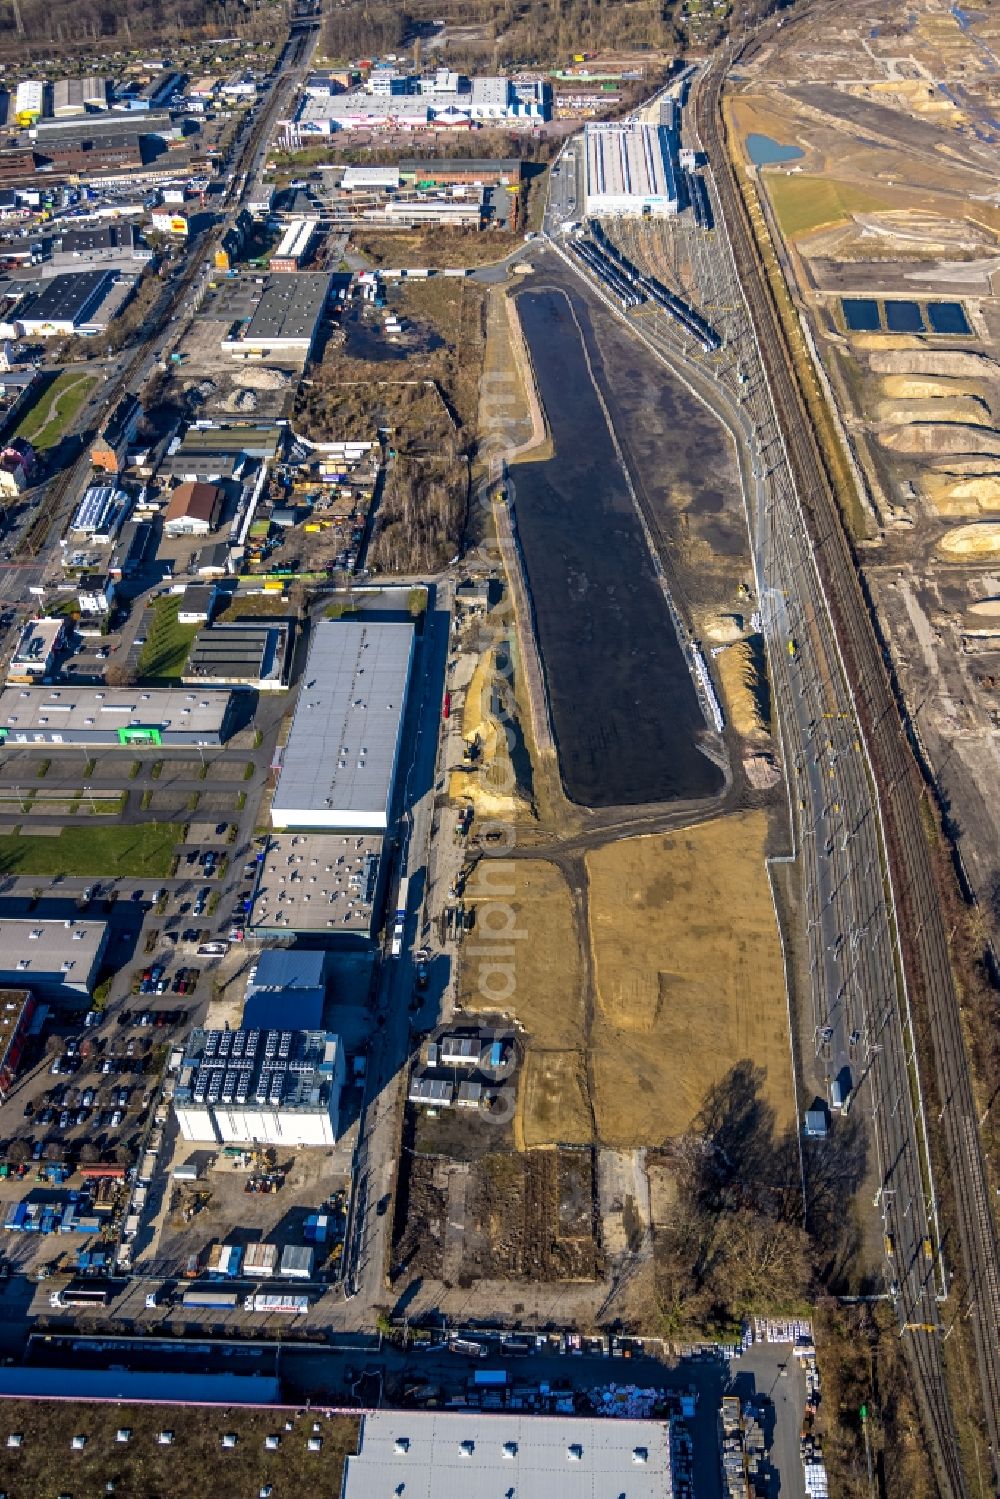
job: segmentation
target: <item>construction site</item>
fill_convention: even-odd
[[[495,592],[482,585],[475,604],[456,603],[444,758],[454,826],[450,902],[438,935],[455,951],[458,976],[442,1017],[457,1024],[512,1026],[522,1057],[502,1116],[473,1116],[411,1092],[396,1202],[391,1279],[395,1293],[467,1309],[488,1306],[490,1282],[515,1280],[527,1307],[552,1294],[586,1320],[607,1297],[642,1321],[641,1267],[654,1264],[646,1151],[682,1142],[699,1128],[708,1103],[742,1067],[751,1069],[765,1112],[779,1135],[796,1125],[784,957],[766,860],[785,846],[766,661],[754,624],[745,524],[733,460],[699,408],[697,439],[688,431],[681,467],[657,463],[639,393],[611,380],[604,388],[632,470],[647,486],[669,471],[671,483],[639,499],[664,546],[684,607],[717,671],[727,713],[726,745],[738,769],[719,803],[591,809],[568,799],[544,687],[551,663],[540,663],[520,550],[506,544],[504,492],[482,474],[485,496],[471,516],[481,565],[499,548],[503,563]],[[480,438],[501,427],[516,495],[533,463],[560,460],[512,299],[498,288],[489,306]],[[613,321],[592,313],[591,332],[610,368],[627,353]],[[713,445],[713,495],[694,482],[699,440]],[[662,395],[664,432],[682,420],[672,387]],[[513,931],[501,977],[489,934]]]
[[[984,790],[996,779],[996,684],[1000,674],[1000,368],[995,355],[1000,324],[994,272],[1000,241],[1000,213],[992,199],[996,162],[990,119],[995,21],[985,16],[971,20],[935,0],[926,0],[899,24],[886,13],[862,40],[849,4],[836,5],[807,28],[786,28],[779,46],[756,54],[726,102],[731,147],[758,194],[776,253],[820,359],[861,501],[850,521],[912,723],[946,805],[963,872],[994,943],[998,937],[996,800]]]

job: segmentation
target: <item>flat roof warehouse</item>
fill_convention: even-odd
[[[243,329],[222,343],[223,350],[234,355],[294,353],[304,358],[308,357],[327,303],[331,282],[330,274],[288,272],[271,276],[249,321]]]
[[[388,824],[415,633],[411,624],[332,621],[322,621],[315,627],[301,689],[270,813],[275,829],[350,829],[384,831]]]
[[[466,1499],[470,1494],[515,1495],[517,1499],[662,1499],[672,1493],[669,1428],[666,1421],[437,1412],[397,1411],[364,1416],[359,1453],[347,1458],[341,1499],[383,1499],[387,1495],[405,1493],[406,1499]]]
[[[53,277],[38,293],[28,298],[14,313],[15,321],[32,325],[70,323],[77,325],[85,321],[88,314],[95,310],[113,283],[114,273],[107,270],[96,270],[70,273]]]

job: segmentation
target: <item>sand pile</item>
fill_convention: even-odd
[[[491,651],[484,654],[477,665],[466,693],[463,715],[463,737],[467,743],[478,742],[478,754],[468,770],[462,768],[451,771],[449,791],[452,799],[471,799],[478,815],[490,817],[514,816],[531,812],[529,800],[518,782],[510,751],[508,732],[514,722],[513,695],[507,685],[507,679],[497,672],[495,653]]]
[[[915,422],[909,425],[880,435],[882,445],[896,452],[912,454],[971,454],[1000,455],[1000,433],[979,427],[961,423]]]
[[[1000,474],[1000,460],[992,457],[963,457],[959,455],[942,455],[929,466],[935,474],[945,476],[951,479],[968,477],[972,478]]]
[[[719,653],[716,659],[719,675],[731,722],[739,734],[748,738],[768,736],[769,728],[767,720],[769,714],[767,681],[764,674],[762,644],[759,636],[731,646]]]
[[[930,503],[944,515],[963,516],[975,516],[1000,511],[1000,474],[984,474],[958,479],[942,474],[925,475],[920,481],[923,490]]]
[[[891,246],[893,258],[916,257],[923,259],[992,248],[993,240],[985,236],[980,228],[962,219],[948,220],[936,214],[921,214],[907,209],[866,212],[856,216],[861,241],[866,242],[869,255],[884,253],[884,249]]]
[[[975,388],[967,381],[961,381],[953,378],[917,377],[902,375],[889,375],[880,380],[880,387],[887,398],[906,401],[915,400],[962,398],[973,399],[988,407],[988,402],[981,382],[976,382]]]
[[[995,378],[1000,372],[1000,364],[987,355],[961,350],[938,350],[903,346],[899,348],[874,348],[869,361],[872,371],[879,374],[946,376],[982,378]]]
[[[1000,521],[985,521],[958,527],[948,533],[938,544],[938,549],[943,556],[953,559],[990,560],[1000,556]]]
[[[744,631],[744,622],[742,616],[735,614],[726,614],[715,616],[705,623],[703,632],[706,638],[716,644],[731,644],[741,639]]]
[[[896,401],[879,401],[877,408],[878,421],[892,425],[908,425],[914,423],[941,422],[956,423],[992,428],[994,422],[987,403],[975,396],[954,396],[948,399],[938,398],[924,400]]]

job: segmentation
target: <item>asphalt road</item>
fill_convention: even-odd
[[[450,620],[446,597],[432,592],[414,665],[400,765],[405,769],[400,800],[403,825],[398,873],[409,879],[409,898],[401,956],[383,962],[377,1003],[378,1029],[369,1057],[365,1100],[356,1159],[354,1190],[346,1251],[345,1286],[350,1303],[350,1324],[370,1326],[372,1309],[392,1304],[384,1279],[392,1214],[378,1208],[392,1193],[400,1135],[401,1085],[405,1082],[410,1045],[410,1003],[414,985],[414,953],[423,943],[419,911],[425,894],[441,724],[441,705]]]

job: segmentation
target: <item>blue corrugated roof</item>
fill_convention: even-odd
[[[321,1031],[325,992],[323,988],[305,988],[293,987],[284,989],[256,989],[248,995],[244,1005],[242,1024],[244,1029]]]
[[[261,989],[311,988],[322,987],[324,979],[325,955],[322,951],[310,951],[275,948],[268,948],[261,951],[252,987],[248,993]]]
[[[30,1367],[26,1368],[0,1367],[0,1397],[33,1397],[123,1400],[149,1400],[208,1404],[275,1404],[279,1396],[279,1383],[274,1377],[227,1374],[158,1373],[134,1371]]]

